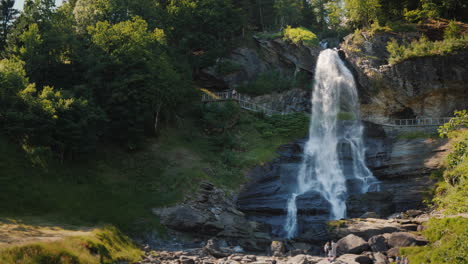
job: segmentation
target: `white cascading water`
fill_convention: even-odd
[[[340,59],[337,50],[327,49],[320,53],[316,67],[314,91],[312,97],[312,111],[309,132],[309,138],[305,146],[303,160],[297,178],[296,190],[292,194],[288,202],[288,211],[285,229],[288,238],[295,237],[297,230],[297,211],[296,198],[309,191],[317,191],[330,203],[330,219],[340,219],[346,217],[346,203],[347,190],[346,183],[347,179],[353,179],[359,182],[361,193],[367,192],[370,188],[378,188],[378,182],[367,167],[365,163],[365,150],[363,140],[363,127],[359,119],[359,104],[357,91],[353,76]],[[347,146],[349,150],[349,155],[352,159],[351,171],[346,171],[346,175],[351,175],[346,178],[339,157],[339,151],[342,146]],[[339,115],[344,115],[351,119],[342,133],[338,132]]]

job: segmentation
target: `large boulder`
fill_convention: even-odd
[[[349,235],[341,239],[337,242],[337,254],[339,255],[348,254],[346,253],[355,254],[359,254],[363,252],[369,248],[369,246],[367,242],[363,239],[362,238],[352,234]]]
[[[196,236],[205,237],[217,237],[225,240],[234,242],[249,251],[262,251],[266,250],[271,240],[268,226],[258,222],[248,220],[242,212],[238,211],[230,198],[221,190],[216,188],[210,183],[205,182],[200,185],[200,191],[194,198],[174,207],[153,209],[153,213],[159,216],[162,224],[173,230],[184,232],[188,232]]]
[[[383,253],[377,252],[378,253],[374,253],[373,255],[375,262],[374,260],[374,264],[389,264],[389,260],[388,259]]]
[[[386,244],[386,239],[385,237],[381,235],[371,237],[368,241],[368,243],[370,247],[373,252],[385,252],[389,249],[387,243]]]
[[[391,234],[387,242],[389,246],[393,248],[398,247],[405,247],[423,245],[427,244],[427,242],[421,238],[417,237],[413,234],[405,232],[397,232]]]
[[[341,264],[368,264],[372,263],[372,259],[371,261],[367,256],[363,256],[354,254],[345,254],[336,259],[336,263]]]

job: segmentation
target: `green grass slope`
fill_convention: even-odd
[[[145,148],[137,152],[127,152],[112,146],[102,146],[97,152],[81,158],[61,163],[48,159],[40,163],[30,161],[34,158],[26,154],[21,147],[0,135],[0,216],[9,217],[38,216],[65,223],[86,225],[113,224],[125,231],[138,232],[158,228],[157,218],[151,214],[150,208],[174,204],[195,191],[202,180],[207,180],[225,188],[235,190],[245,181],[245,172],[251,167],[275,158],[277,146],[307,135],[308,117],[300,113],[282,117],[264,117],[237,110],[220,116],[227,106],[221,106],[209,116],[205,110],[202,119],[187,119],[177,127],[165,129],[157,139],[148,140]],[[226,119],[233,119],[232,126],[216,133],[208,132],[217,121]]]

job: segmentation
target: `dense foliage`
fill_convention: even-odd
[[[468,114],[466,110],[455,112],[455,117],[439,128],[440,137],[448,137],[451,144],[450,152],[445,159],[443,169],[434,173],[433,176],[439,180],[434,190],[432,202],[438,209],[442,210],[447,214],[465,213],[468,212],[468,205],[467,201],[468,193],[468,122]]]
[[[439,41],[431,41],[426,37],[424,36],[417,40],[413,41],[409,44],[402,43],[401,45],[394,39],[387,43],[387,49],[389,53],[389,63],[394,64],[405,60],[410,58],[449,54],[455,51],[468,48],[468,34],[463,34],[456,37],[452,37]]]
[[[414,21],[435,17],[466,21],[467,5],[462,1],[416,0],[403,1],[359,0],[260,0],[137,0],[133,1],[113,0],[73,0],[56,7],[53,0],[27,0],[21,13],[13,9],[14,0],[0,1],[0,47],[2,51],[0,99],[0,123],[2,130],[31,154],[47,153],[63,160],[75,157],[79,154],[94,151],[100,142],[110,142],[132,150],[139,148],[148,136],[155,136],[162,127],[174,125],[196,107],[196,91],[191,83],[202,68],[215,64],[218,72],[225,75],[239,70],[236,63],[223,58],[228,51],[254,33],[264,37],[281,38],[290,43],[317,46],[320,38],[343,35],[356,29],[369,28],[371,32],[388,31],[405,20]],[[444,41],[432,42],[424,38],[410,44],[389,42],[390,62],[394,63],[411,57],[450,53],[467,45],[457,23],[453,22],[447,27]],[[260,94],[297,87],[307,88],[301,75],[292,77],[292,73],[266,73],[241,89],[253,94]]]
[[[439,219],[433,218],[426,224],[426,228],[423,232],[423,235],[429,240],[430,245],[423,247],[411,247],[401,249],[401,254],[404,255],[409,256],[410,263],[425,263],[430,264],[447,263],[460,264],[467,263],[468,259],[468,244],[465,242],[468,241],[468,230],[466,227],[468,224],[468,219],[463,217],[456,217],[454,218],[445,218]]]

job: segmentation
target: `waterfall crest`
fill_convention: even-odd
[[[359,116],[359,99],[353,76],[340,58],[336,50],[328,49],[321,52],[318,59],[315,75],[314,86],[312,97],[312,110],[308,141],[304,148],[303,159],[296,180],[296,184],[288,203],[287,217],[285,227],[286,237],[291,238],[296,235],[298,228],[296,199],[307,192],[312,190],[318,192],[330,205],[330,219],[340,219],[346,217],[346,199],[349,186],[354,186],[356,192],[363,193],[378,188],[378,182],[367,167],[365,163],[365,150],[363,140],[363,128]],[[345,165],[344,158],[349,161]]]

